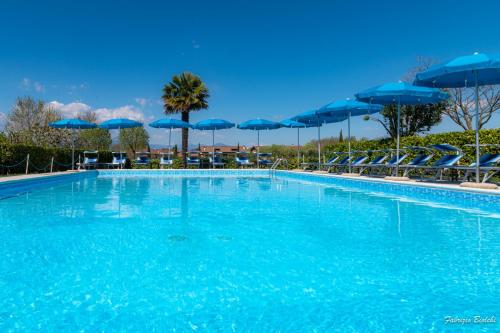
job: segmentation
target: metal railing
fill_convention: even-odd
[[[20,173],[28,174],[33,172],[38,173],[54,172],[54,166],[62,167],[62,169],[71,169],[72,165],[71,163],[67,164],[56,161],[53,156],[50,158],[50,162],[44,165],[39,165],[34,163],[30,158],[30,154],[27,154],[25,158],[18,162],[9,165],[5,165],[0,163],[0,169],[8,171],[4,174],[9,174],[11,170],[18,170],[17,174],[22,174]],[[19,172],[21,167],[24,172]]]
[[[284,166],[285,164],[288,169],[288,163],[287,159],[283,158],[278,158],[278,159],[274,161],[274,162],[269,169],[270,175],[271,176],[275,174],[275,172],[279,165],[283,164]]]

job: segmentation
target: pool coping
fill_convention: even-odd
[[[421,182],[413,179],[409,181],[401,181],[389,180],[381,178],[362,176],[351,177],[351,176],[340,175],[324,173],[320,173],[288,170],[276,170],[279,172],[301,175],[307,175],[319,177],[342,179],[346,179],[363,182],[373,182],[385,184],[396,184],[406,186],[429,188],[440,190],[448,190],[460,192],[483,194],[500,196],[500,189],[488,189],[472,188],[460,187],[459,184],[452,184],[430,183]]]
[[[21,182],[26,181],[40,179],[55,177],[66,176],[78,174],[90,174],[94,172],[90,170],[76,170],[74,171],[65,171],[49,173],[32,174],[24,175],[20,175],[0,177],[0,184],[4,184]]]
[[[6,186],[8,184],[25,183],[34,180],[50,179],[54,177],[61,177],[74,175],[97,174],[100,172],[117,174],[122,173],[135,173],[139,174],[144,173],[161,171],[161,174],[176,173],[182,173],[188,171],[195,173],[205,174],[220,173],[223,177],[225,172],[232,172],[236,171],[243,174],[250,171],[263,173],[272,171],[268,169],[244,168],[246,169],[120,169],[105,169],[89,170],[69,171],[49,173],[9,176],[0,178],[0,185]],[[447,190],[459,192],[482,194],[500,196],[500,189],[489,189],[467,188],[461,187],[457,184],[449,184],[429,183],[421,182],[413,180],[409,181],[397,181],[365,176],[355,177],[333,174],[286,170],[276,170],[276,174],[304,175],[308,177],[343,179],[362,182],[368,182],[384,184],[397,184],[403,186],[409,186],[425,188],[430,188],[440,190]]]

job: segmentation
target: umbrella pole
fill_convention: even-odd
[[[475,167],[476,171],[476,183],[480,183],[480,149],[479,130],[480,122],[479,115],[480,117],[479,110],[479,92],[477,75],[477,71],[474,71],[475,75],[475,94],[476,99],[475,103],[476,113],[476,131],[475,135],[476,153],[476,163]]]
[[[215,169],[215,147],[214,143],[215,145],[214,136],[215,131],[216,130],[212,129],[212,154],[213,152],[212,159],[212,168]]]
[[[172,159],[171,144],[171,135],[172,129],[170,126],[169,131],[169,153],[167,158],[170,159]]]
[[[321,147],[320,130],[320,126],[319,117],[318,120],[317,129],[318,138],[318,142],[317,146],[318,150],[318,171],[322,170],[321,169]]]
[[[119,164],[119,169],[122,169],[122,160],[123,160],[121,144],[121,136],[120,138],[121,130],[119,126],[118,128],[118,132],[119,148],[120,159]]]
[[[300,164],[300,129],[301,128],[297,127],[297,168],[299,168]]]
[[[349,173],[351,173],[351,138],[350,129],[351,115],[351,111],[349,111],[348,124],[348,159]]]
[[[260,168],[259,162],[260,148],[260,137],[259,130],[257,130],[258,145],[257,146],[257,156],[256,158],[257,168]]]
[[[397,111],[397,139],[396,158],[396,175],[394,176],[398,176],[399,172],[399,157],[400,139],[400,102],[398,98]]]
[[[72,162],[71,169],[74,170],[75,170],[75,134],[75,130],[73,127],[72,132]]]

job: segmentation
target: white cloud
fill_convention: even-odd
[[[33,86],[34,86],[35,91],[39,92],[43,92],[45,91],[45,87],[40,83],[38,82],[34,82]]]
[[[149,100],[145,98],[138,97],[134,99],[137,104],[143,107],[149,104]]]
[[[31,79],[27,78],[23,78],[20,83],[21,87],[25,90],[30,90],[34,89],[37,92],[44,92],[45,90],[45,86],[39,82],[33,82]]]
[[[91,111],[95,112],[97,118],[97,122],[102,122],[114,118],[126,118],[135,120],[140,121],[144,121],[144,115],[142,111],[136,107],[132,105],[128,105],[122,106],[115,108],[100,108],[94,109],[90,106],[84,103],[80,102],[74,102],[66,104],[57,101],[53,101],[48,104],[63,115],[62,116],[66,118],[72,118],[77,117],[82,113],[86,112]]]
[[[134,106],[130,105],[120,106],[122,107],[112,108],[103,108],[95,109],[94,111],[96,114],[99,123],[100,122],[115,118],[126,118],[138,121],[144,121],[144,115],[142,111]]]
[[[30,89],[29,88],[31,84],[31,80],[27,78],[23,78],[21,81],[21,86],[26,89]]]
[[[61,103],[57,101],[53,101],[47,104],[52,107],[54,109],[60,112],[63,118],[75,118],[79,116],[81,114],[87,112],[91,110],[90,106],[84,103],[78,102],[74,102],[66,104]]]

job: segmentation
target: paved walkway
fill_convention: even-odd
[[[49,177],[68,174],[73,173],[84,172],[82,171],[65,171],[63,172],[43,173],[38,174],[18,175],[10,176],[6,176],[0,177],[0,183],[4,182],[20,180],[34,179],[39,178]]]

